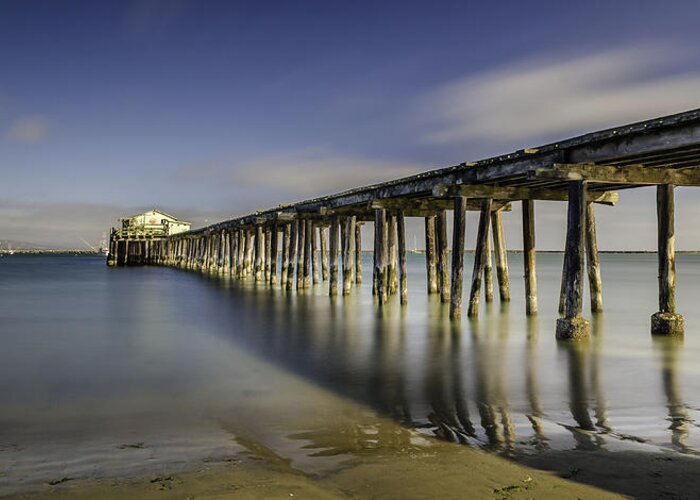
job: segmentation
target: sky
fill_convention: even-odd
[[[199,226],[294,201],[538,145],[590,131],[700,107],[700,3],[694,1],[480,2],[409,2],[122,0],[109,1],[1,0],[0,13],[0,239],[60,247],[82,247],[84,239],[95,244],[121,216],[156,207]],[[655,247],[655,193],[646,188],[622,193],[619,206],[598,210],[599,244],[602,249],[649,249]],[[677,191],[677,244],[679,249],[700,249],[700,192],[681,187]],[[540,249],[563,248],[565,203],[537,203],[537,236]],[[504,218],[510,247],[521,246],[519,206]],[[414,220],[408,225],[409,241],[422,241],[421,224]],[[476,214],[468,217],[468,246],[476,230]]]

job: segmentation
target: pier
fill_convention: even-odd
[[[599,264],[595,219],[595,204],[616,205],[619,190],[650,186],[657,188],[659,309],[651,318],[652,335],[681,335],[684,330],[684,317],[675,310],[675,262],[674,187],[700,185],[700,109],[584,135],[476,162],[468,162],[404,178],[277,207],[176,234],[141,234],[113,231],[108,260],[109,265],[154,264],[247,279],[291,292],[324,285],[331,297],[350,294],[354,287],[363,285],[361,225],[372,224],[374,256],[371,285],[379,308],[392,299],[408,305],[407,287],[405,217],[418,217],[424,219],[427,293],[439,295],[453,321],[459,321],[464,311],[468,317],[478,317],[482,288],[486,302],[494,298],[493,261],[495,257],[497,295],[502,302],[510,301],[510,280],[503,223],[514,203],[522,203],[522,242],[527,315],[536,315],[538,310],[535,231],[537,200],[560,201],[567,212],[567,226],[556,337],[562,340],[586,338],[589,334],[589,321],[584,318],[583,292],[585,280],[589,282],[592,313],[603,312],[603,278]],[[477,240],[468,297],[464,300],[464,258],[467,210],[479,212]],[[452,248],[448,248],[448,211],[452,212]]]

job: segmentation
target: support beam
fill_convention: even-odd
[[[529,200],[568,201],[568,190],[559,188],[546,188],[511,186],[494,186],[481,184],[473,185],[458,185],[438,184],[432,191],[433,196],[440,197],[448,197],[462,195],[471,198],[478,204],[480,198],[491,198],[495,200]],[[612,191],[606,192],[590,192],[589,201],[607,205],[615,205],[619,199],[619,193]],[[498,203],[494,202],[494,210],[500,210]]]
[[[446,211],[443,210],[438,212],[436,218],[437,240],[438,282],[442,303],[447,303],[450,297],[449,284],[448,260],[449,252],[448,248]]]
[[[522,205],[523,227],[523,249],[526,301],[526,315],[532,315],[537,314],[538,309],[537,302],[536,257],[535,244],[534,202],[531,200],[523,200]]]
[[[487,225],[484,253],[485,253],[484,262],[484,278],[485,298],[485,302],[489,303],[493,301],[494,294],[493,283],[492,251],[490,241],[490,219]]]
[[[312,283],[315,285],[319,283],[320,279],[320,273],[318,255],[317,248],[318,250],[318,240],[316,228],[316,224],[312,221],[312,225],[310,233],[311,235],[311,261]]]
[[[264,257],[265,245],[263,227],[260,225],[256,225],[255,232],[255,281],[259,282],[263,281],[264,275]]]
[[[486,264],[486,252],[488,244],[491,206],[492,202],[490,199],[482,200],[482,209],[480,216],[478,229],[473,271],[469,302],[468,317],[474,317],[478,316],[481,287],[481,280]]]
[[[299,220],[295,220],[290,223],[289,253],[289,259],[286,288],[288,290],[293,290],[295,282],[295,267],[297,248],[298,233],[300,222]]]
[[[271,248],[272,236],[272,232],[270,227],[266,227],[264,231],[264,242],[265,246],[264,257],[264,278],[265,282],[269,284],[271,280],[271,270],[272,252]]]
[[[306,228],[306,222],[303,218],[298,221],[297,244],[297,259],[296,268],[297,272],[296,277],[296,289],[299,290],[303,289],[304,281],[305,244]]]
[[[374,273],[376,284],[376,294],[378,297],[380,306],[386,303],[388,297],[387,268],[387,248],[388,244],[387,231],[387,217],[385,209],[375,209],[375,246]]]
[[[319,226],[320,241],[321,263],[321,275],[323,282],[328,281],[329,277],[328,268],[328,249],[326,231],[325,227]]]
[[[584,180],[595,183],[604,184],[652,185],[700,186],[700,167],[677,169],[665,167],[648,167],[641,165],[631,165],[619,166],[615,165],[577,164],[568,164],[556,163],[550,167],[534,169],[528,172],[528,179],[546,179],[568,181]]]
[[[491,222],[496,262],[497,277],[499,288],[499,295],[501,303],[510,301],[509,272],[508,268],[507,249],[505,242],[505,238],[502,218],[502,214],[499,210],[491,213]]]
[[[302,284],[304,289],[310,288],[311,284],[311,272],[312,250],[312,244],[313,224],[312,220],[308,219],[305,222],[304,248],[303,269],[303,279]]]
[[[657,189],[658,250],[659,311],[651,317],[651,334],[656,335],[682,335],[684,331],[684,317],[677,313],[675,307],[675,240],[674,221],[675,209],[673,185],[659,185]]]
[[[431,216],[429,217],[425,217],[425,245],[426,267],[427,291],[428,294],[434,294],[438,292],[438,287],[436,238],[436,216]]]
[[[393,295],[397,293],[398,289],[397,256],[397,227],[396,216],[393,212],[387,216],[387,258],[388,262],[387,267],[388,283],[387,281],[389,295]]]
[[[339,221],[337,216],[333,216],[331,222],[329,233],[329,247],[330,252],[329,259],[330,269],[329,292],[330,297],[338,295],[338,257],[339,235]]]
[[[400,302],[403,306],[408,303],[407,263],[406,258],[406,244],[405,223],[405,219],[402,211],[399,210],[396,215],[396,222],[398,246],[398,258],[399,284]]]
[[[282,265],[281,269],[280,284],[283,289],[286,286],[288,278],[289,262],[290,234],[291,224],[285,224],[283,228],[282,241],[282,250],[281,261]]]
[[[595,313],[603,311],[602,285],[602,280],[597,240],[594,204],[587,200],[586,207],[586,215],[585,220],[586,234],[585,241],[586,245],[587,269],[589,284],[591,311]]]
[[[358,285],[362,283],[362,223],[356,223],[355,228],[355,283]]]
[[[449,316],[453,319],[461,318],[464,263],[464,248],[466,232],[466,212],[467,198],[463,196],[455,197],[454,204],[452,265]]]
[[[345,233],[343,253],[343,295],[349,295],[351,291],[354,278],[355,252],[355,239],[356,221],[355,217],[351,216],[346,218],[343,229]]]
[[[270,279],[269,283],[273,286],[277,284],[277,274],[278,252],[278,246],[279,228],[276,219],[272,224],[271,230],[270,251]]]
[[[564,315],[556,321],[556,339],[561,340],[576,340],[585,338],[589,335],[590,327],[589,322],[582,317],[584,266],[585,248],[584,250],[585,230],[586,202],[585,198],[586,190],[586,181],[572,181],[569,185],[569,194],[567,224],[565,270],[566,294]]]

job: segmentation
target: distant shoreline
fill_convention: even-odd
[[[64,254],[97,255],[103,255],[102,253],[91,250],[76,249],[72,250],[68,249],[17,249],[15,250],[0,250],[0,255],[14,255],[20,254],[24,255],[31,254],[29,255],[50,254]]]

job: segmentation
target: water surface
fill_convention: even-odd
[[[298,294],[245,282],[158,267],[109,269],[102,259],[88,256],[3,256],[0,265],[0,493],[12,493],[60,478],[95,478],[194,468],[203,462],[227,460],[255,441],[275,456],[312,475],[325,473],[377,450],[430,446],[430,435],[519,459],[556,450],[589,452],[630,450],[696,456],[700,446],[696,422],[700,405],[699,334],[700,255],[678,255],[677,309],[687,318],[684,340],[653,339],[649,333],[650,315],[657,310],[655,254],[602,254],[605,312],[592,318],[592,338],[580,344],[558,344],[554,338],[562,255],[538,254],[539,316],[529,319],[524,314],[521,255],[510,253],[512,302],[482,304],[479,318],[452,325],[437,296],[426,296],[423,255],[409,254],[409,306],[401,308],[396,297],[381,311],[373,301],[369,274],[371,254],[365,254],[365,284],[347,297],[328,298],[326,284]]]

